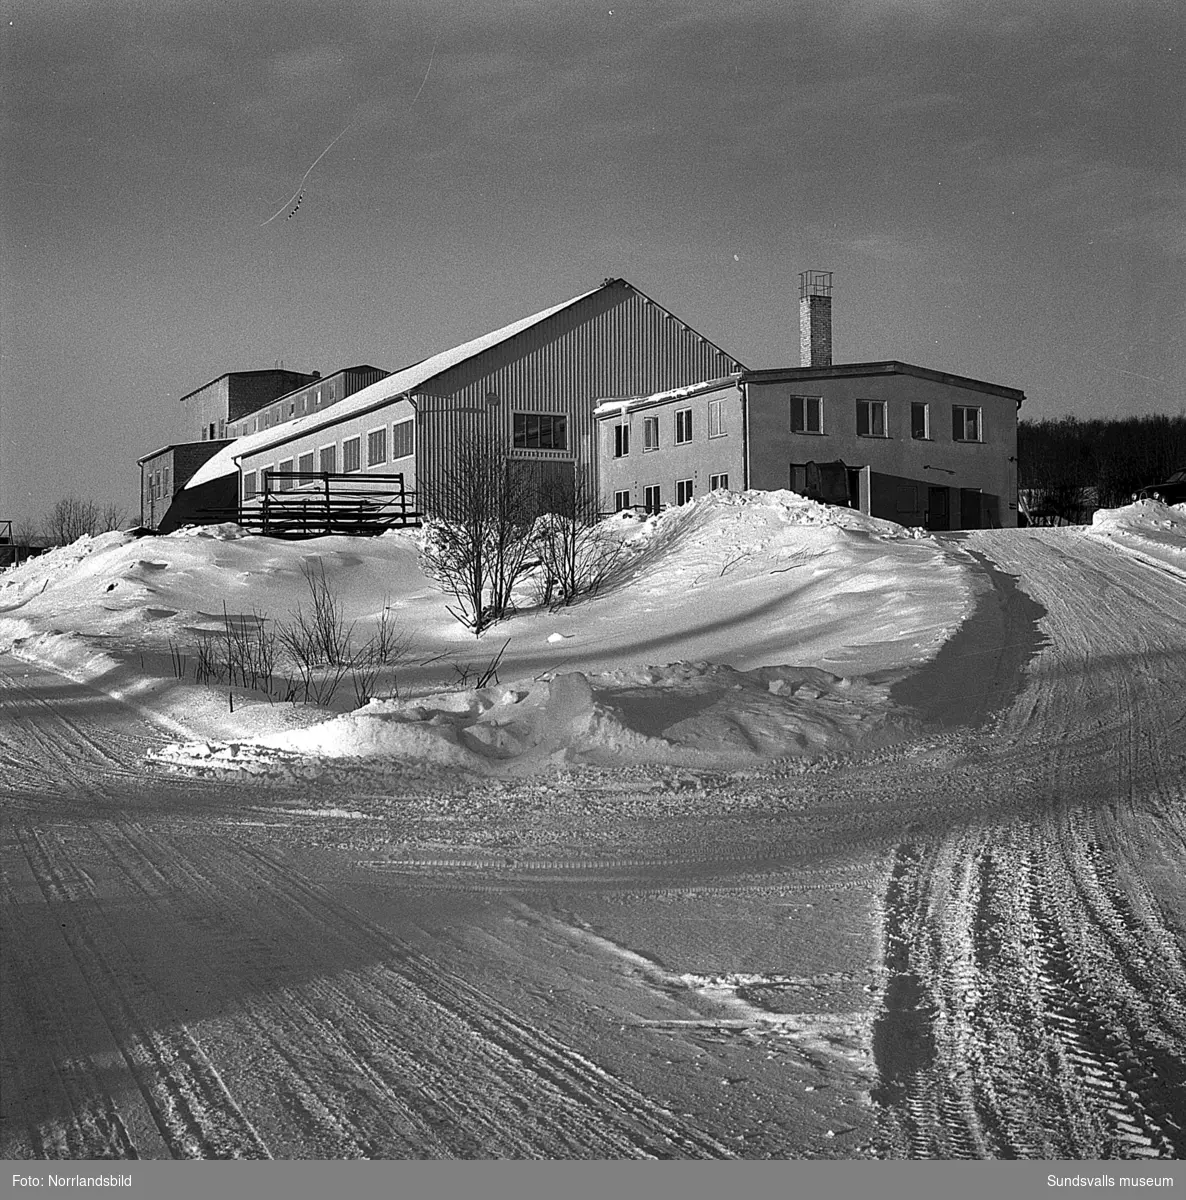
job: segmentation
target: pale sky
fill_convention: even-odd
[[[834,271],[834,357],[839,362],[894,358],[1024,389],[1023,418],[1183,412],[1186,401],[1186,163],[1183,10],[1179,1],[752,0],[748,2],[519,0],[488,4],[386,0],[6,0],[3,4],[3,227],[0,344],[0,519],[35,517],[69,492],[138,509],[138,457],[181,436],[179,397],[226,371],[284,366],[327,373],[359,362],[394,369],[622,276],[751,367],[797,365],[797,277],[804,268]],[[307,180],[297,215],[271,220],[327,146]]]

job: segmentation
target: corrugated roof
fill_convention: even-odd
[[[428,358],[364,388],[329,408],[270,429],[241,437],[207,461],[191,478],[186,486],[193,487],[237,471],[237,460],[244,455],[283,444],[305,434],[340,422],[371,407],[412,391],[447,371],[512,338],[594,294],[598,288]],[[607,279],[602,288],[620,281]]]

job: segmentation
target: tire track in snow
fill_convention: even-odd
[[[151,1112],[170,1156],[177,1158],[265,1158],[271,1155],[238,1107],[198,1043],[139,970],[135,952],[123,944],[117,929],[107,918],[90,879],[71,862],[64,848],[36,830],[22,833],[22,843],[29,866],[48,903],[64,905],[72,920],[64,924],[66,940],[129,1070]]]

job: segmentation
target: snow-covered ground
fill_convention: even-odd
[[[155,539],[111,533],[56,550],[0,577],[0,645],[135,702],[199,743],[173,753],[261,766],[260,746],[321,756],[400,756],[480,770],[567,760],[723,765],[889,738],[909,720],[888,701],[889,681],[933,656],[973,606],[970,560],[956,548],[877,519],[778,493],[716,494],[650,519],[626,515],[611,519],[607,534],[626,543],[628,563],[613,586],[566,609],[531,608],[531,582],[521,589],[523,610],[477,640],[449,615],[441,591],[420,571],[417,533],[401,531],[367,541],[338,537],[288,543],[244,535],[234,525],[187,531]],[[282,619],[310,601],[302,567],[324,570],[360,643],[372,635],[384,609],[410,642],[405,662],[383,673],[378,689],[398,695],[321,725],[307,706],[275,703],[242,688],[233,714],[226,690],[192,687],[198,640],[231,620]],[[505,646],[495,687],[466,688],[464,674],[475,678]],[[337,692],[338,707],[352,699],[348,678]],[[185,668],[172,670],[174,653],[186,656]]]
[[[1094,526],[930,536],[781,494],[710,497],[646,522],[618,518],[611,533],[629,539],[629,571],[605,593],[558,612],[528,606],[477,641],[449,618],[438,590],[420,572],[414,535],[279,544],[223,528],[138,540],[119,533],[81,542],[0,574],[0,1051],[6,1074],[0,1157],[909,1157],[1180,1158],[1186,1151],[1186,767],[1181,732],[1186,726],[1186,512],[1146,502],[1099,515]],[[329,710],[193,679],[202,633],[280,621],[306,600],[305,567],[322,564],[363,640],[389,611],[411,640],[406,660],[384,672],[379,698],[358,709],[348,680]],[[497,683],[473,684],[505,643]]]

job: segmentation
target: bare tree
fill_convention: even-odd
[[[84,536],[91,536],[119,528],[126,516],[126,509],[116,504],[109,504],[102,507],[92,500],[85,500],[76,496],[70,496],[58,500],[42,521],[44,537],[52,545],[66,545]]]
[[[540,566],[540,599],[546,604],[568,606],[582,595],[595,593],[612,575],[625,556],[622,541],[607,536],[598,523],[598,497],[591,475],[579,471],[575,476],[557,477],[544,489],[541,506],[544,513],[537,525],[534,547]]]
[[[509,459],[489,436],[459,442],[439,476],[419,482],[421,502],[426,515],[422,555],[423,570],[453,599],[447,611],[478,636],[508,613],[513,589],[528,571],[532,526],[539,504],[538,470],[533,463]]]

